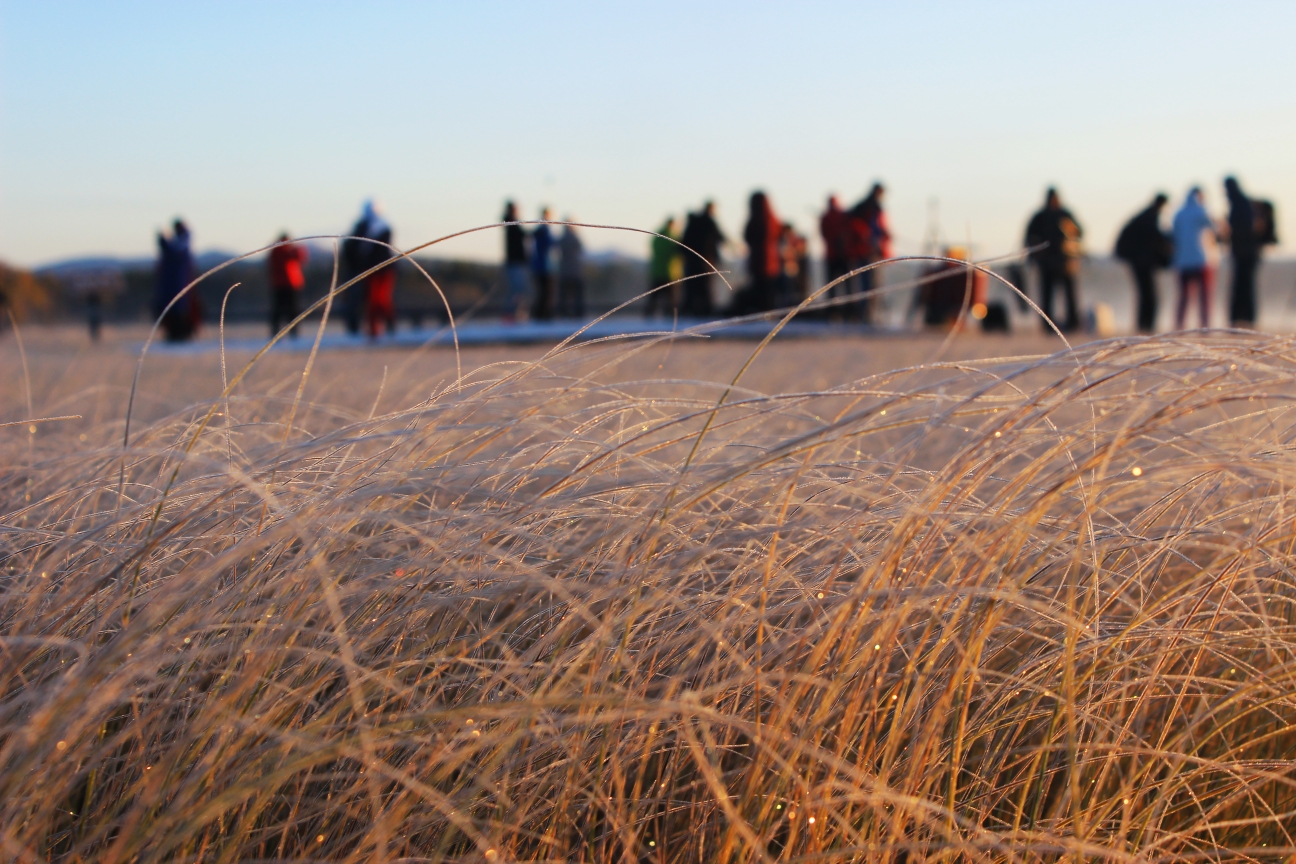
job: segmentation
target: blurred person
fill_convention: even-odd
[[[763,191],[754,191],[749,199],[749,217],[744,229],[744,240],[748,249],[748,285],[736,294],[729,310],[730,315],[740,315],[771,310],[776,307],[779,281],[782,271],[782,261],[780,252],[781,222],[775,214],[767,196]]]
[[[554,312],[554,279],[551,260],[551,252],[554,245],[553,233],[547,223],[551,220],[551,210],[545,206],[540,212],[540,222],[531,234],[531,269],[534,291],[531,313],[532,318],[539,321],[551,320]]]
[[[1176,314],[1176,330],[1184,330],[1187,310],[1195,294],[1199,304],[1201,328],[1210,328],[1210,313],[1213,297],[1213,273],[1203,240],[1205,234],[1218,239],[1218,230],[1204,207],[1202,190],[1195,186],[1189,190],[1183,204],[1174,216],[1172,224],[1173,250],[1171,263],[1178,276],[1179,293]]]
[[[1158,193],[1150,204],[1128,221],[1119,233],[1114,251],[1116,257],[1128,263],[1135,277],[1137,296],[1136,326],[1139,333],[1148,334],[1154,332],[1158,309],[1158,299],[1155,282],[1156,271],[1170,265],[1172,241],[1160,228],[1161,213],[1168,200],[1166,195]]]
[[[929,278],[919,286],[919,299],[924,311],[923,323],[929,327],[949,327],[961,329],[969,317],[979,320],[984,318],[986,313],[987,281],[984,273],[956,262],[967,262],[970,256],[967,249],[956,246],[945,248],[944,257],[952,260],[935,264],[924,274]]]
[[[868,263],[877,263],[893,257],[892,236],[887,215],[884,206],[886,189],[880,182],[874,184],[869,195],[863,203],[863,213],[867,218],[870,234],[872,253]],[[866,320],[874,324],[878,314],[877,299],[874,290],[881,281],[882,271],[876,268],[862,275],[862,286],[864,293],[862,300]]]
[[[665,221],[657,230],[650,243],[649,293],[645,299],[645,318],[652,318],[659,307],[673,315],[678,314],[680,308],[681,286],[675,283],[682,275],[682,260],[680,247],[674,241],[680,238],[677,220],[672,216],[668,216]]]
[[[341,247],[340,286],[354,281],[370,267],[371,245],[367,240],[370,235],[370,211],[369,202],[365,202],[360,216],[351,228]],[[354,337],[360,334],[362,314],[367,307],[367,280],[360,280],[346,288],[338,298],[341,314],[348,333]]]
[[[103,301],[101,292],[97,290],[91,290],[86,296],[87,320],[91,342],[96,342],[100,341],[103,321]]]
[[[808,240],[796,230],[792,223],[783,223],[780,236],[781,276],[779,306],[795,306],[808,296]]]
[[[1255,325],[1257,314],[1255,279],[1260,259],[1261,245],[1256,223],[1255,209],[1250,199],[1243,192],[1236,178],[1230,176],[1225,179],[1224,184],[1229,205],[1228,224],[1228,239],[1232,268],[1232,279],[1230,291],[1230,313],[1229,318],[1231,326],[1251,328]]]
[[[158,251],[154,303],[154,318],[161,316],[166,340],[170,342],[182,342],[193,338],[201,324],[201,307],[195,291],[189,291],[181,297],[181,293],[195,278],[196,268],[191,246],[191,235],[184,221],[178,218],[173,221],[172,233],[169,237],[163,232],[157,233]],[[167,308],[178,297],[175,304]]]
[[[715,272],[721,264],[720,249],[726,240],[715,218],[715,206],[713,201],[707,201],[700,211],[690,213],[681,240],[686,249],[682,251],[684,280],[683,287],[683,311],[686,316],[709,317],[715,314],[712,292],[712,280]]]
[[[1066,316],[1060,330],[1065,333],[1075,332],[1079,326],[1077,288],[1076,281],[1079,271],[1082,229],[1069,211],[1063,207],[1058,192],[1053,188],[1048,188],[1045,206],[1033,215],[1027,227],[1025,242],[1027,247],[1043,246],[1031,253],[1030,257],[1038,269],[1040,280],[1041,309],[1049,320],[1053,321],[1052,303],[1055,287],[1060,284],[1065,292]],[[1046,332],[1053,332],[1047,320],[1041,324]]]
[[[574,226],[566,224],[558,242],[559,264],[558,277],[558,313],[560,317],[583,318],[585,314],[585,304],[583,270],[584,259],[583,246]],[[570,223],[575,220],[570,215],[563,218],[565,222]]]
[[[837,196],[833,195],[828,198],[827,208],[820,218],[820,230],[825,249],[826,281],[830,283],[840,278],[850,271],[850,257],[848,253],[848,235],[850,228],[847,214],[840,206]],[[827,291],[827,298],[844,297],[852,290],[848,280],[843,282]],[[836,318],[841,313],[837,307],[829,307],[827,314]]]
[[[871,225],[866,205],[867,197],[846,212],[845,231],[846,272],[857,271],[867,266],[875,257]],[[840,310],[840,316],[847,321],[859,321],[864,319],[863,293],[871,287],[871,270],[850,276],[840,287],[846,289],[838,295],[851,298],[836,308]]]
[[[370,339],[376,339],[381,332],[390,335],[395,331],[394,291],[397,275],[396,264],[390,264],[370,274],[365,281],[365,315]],[[366,271],[390,261],[397,254],[391,247],[393,236],[391,227],[381,216],[377,203],[371,200],[366,202],[362,216],[367,222],[367,236],[372,242],[367,244]]]
[[[271,301],[270,330],[272,338],[279,333],[281,324],[294,321],[300,312],[299,300],[305,283],[303,267],[309,254],[304,244],[292,243],[288,232],[282,232],[277,243],[270,251],[267,259],[268,277],[272,294]],[[291,338],[296,339],[298,326],[294,324],[290,332]]]
[[[520,317],[525,318],[527,312],[525,301],[528,289],[528,262],[527,235],[522,226],[518,224],[519,218],[517,208],[512,200],[506,202],[502,220],[505,225],[505,260],[504,267],[507,295],[505,302],[504,321],[511,323]]]
[[[867,266],[892,257],[892,237],[883,205],[886,189],[880,182],[874,184],[867,196],[854,206],[850,214],[848,240],[851,256],[851,269]],[[857,275],[856,289],[859,295],[854,311],[857,318],[867,323],[873,323],[876,315],[874,292],[877,269],[873,268]]]

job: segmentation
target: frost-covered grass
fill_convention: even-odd
[[[1289,402],[1296,393],[1296,351],[1289,339],[1220,333],[1104,342],[1040,358],[913,367],[834,387],[785,387],[773,394],[625,371],[645,345],[584,346],[532,362],[483,368],[415,399],[409,371],[393,372],[371,417],[344,388],[243,385],[226,399],[161,373],[174,407],[144,412],[123,452],[119,411],[85,444],[75,423],[0,428],[0,857],[34,861],[434,860],[787,861],[1280,860],[1296,851],[1296,577],[1296,468]]]

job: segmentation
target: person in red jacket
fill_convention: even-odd
[[[742,304],[747,312],[767,311],[776,307],[778,283],[782,273],[782,259],[779,242],[782,232],[782,224],[775,214],[766,194],[760,190],[751,194],[749,219],[744,231],[744,236],[749,252],[749,272],[750,282],[746,292],[746,302]]]
[[[837,196],[829,196],[827,207],[820,220],[820,229],[824,244],[827,282],[831,283],[850,271],[850,258],[848,254],[848,245],[850,228],[848,215],[840,206]],[[828,299],[846,296],[851,290],[850,279],[828,290]],[[841,307],[833,306],[826,311],[830,317],[839,317],[842,313]]]
[[[304,245],[293,243],[286,232],[281,234],[276,245],[271,249],[268,258],[268,276],[272,294],[271,302],[270,328],[272,337],[278,334],[283,323],[291,322],[298,316],[300,307],[299,300],[305,282],[303,268],[308,258],[308,250]],[[294,340],[297,336],[297,328],[295,324],[289,334]]]
[[[875,183],[867,196],[854,207],[850,213],[852,269],[876,263],[892,256],[891,237],[885,213],[882,207],[886,188],[880,183]],[[866,322],[872,322],[874,317],[874,299],[872,295],[876,270],[869,270],[859,275],[859,290],[861,297],[856,307],[856,314]]]

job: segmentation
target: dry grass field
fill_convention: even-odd
[[[756,344],[691,340],[463,351],[428,350],[321,353],[304,382],[305,353],[266,355],[240,380],[249,356],[156,354],[144,362],[126,447],[123,428],[141,332],[118,334],[91,350],[78,330],[29,331],[0,340],[0,423],[0,468],[0,858],[16,861],[174,862],[293,861],[1284,861],[1296,854],[1296,473],[1290,407],[1296,392],[1296,348],[1290,339],[1235,333],[1102,341],[1063,351],[1056,339],[959,337],[939,360],[939,337],[774,341],[730,387]]]

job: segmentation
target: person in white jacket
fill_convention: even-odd
[[[1174,245],[1172,264],[1179,276],[1179,296],[1176,318],[1176,329],[1183,330],[1187,311],[1194,292],[1198,300],[1200,312],[1200,326],[1207,329],[1210,325],[1210,313],[1213,291],[1213,275],[1203,242],[1203,235],[1208,232],[1218,240],[1216,226],[1204,207],[1201,189],[1195,186],[1188,192],[1183,205],[1174,216],[1172,230]]]

